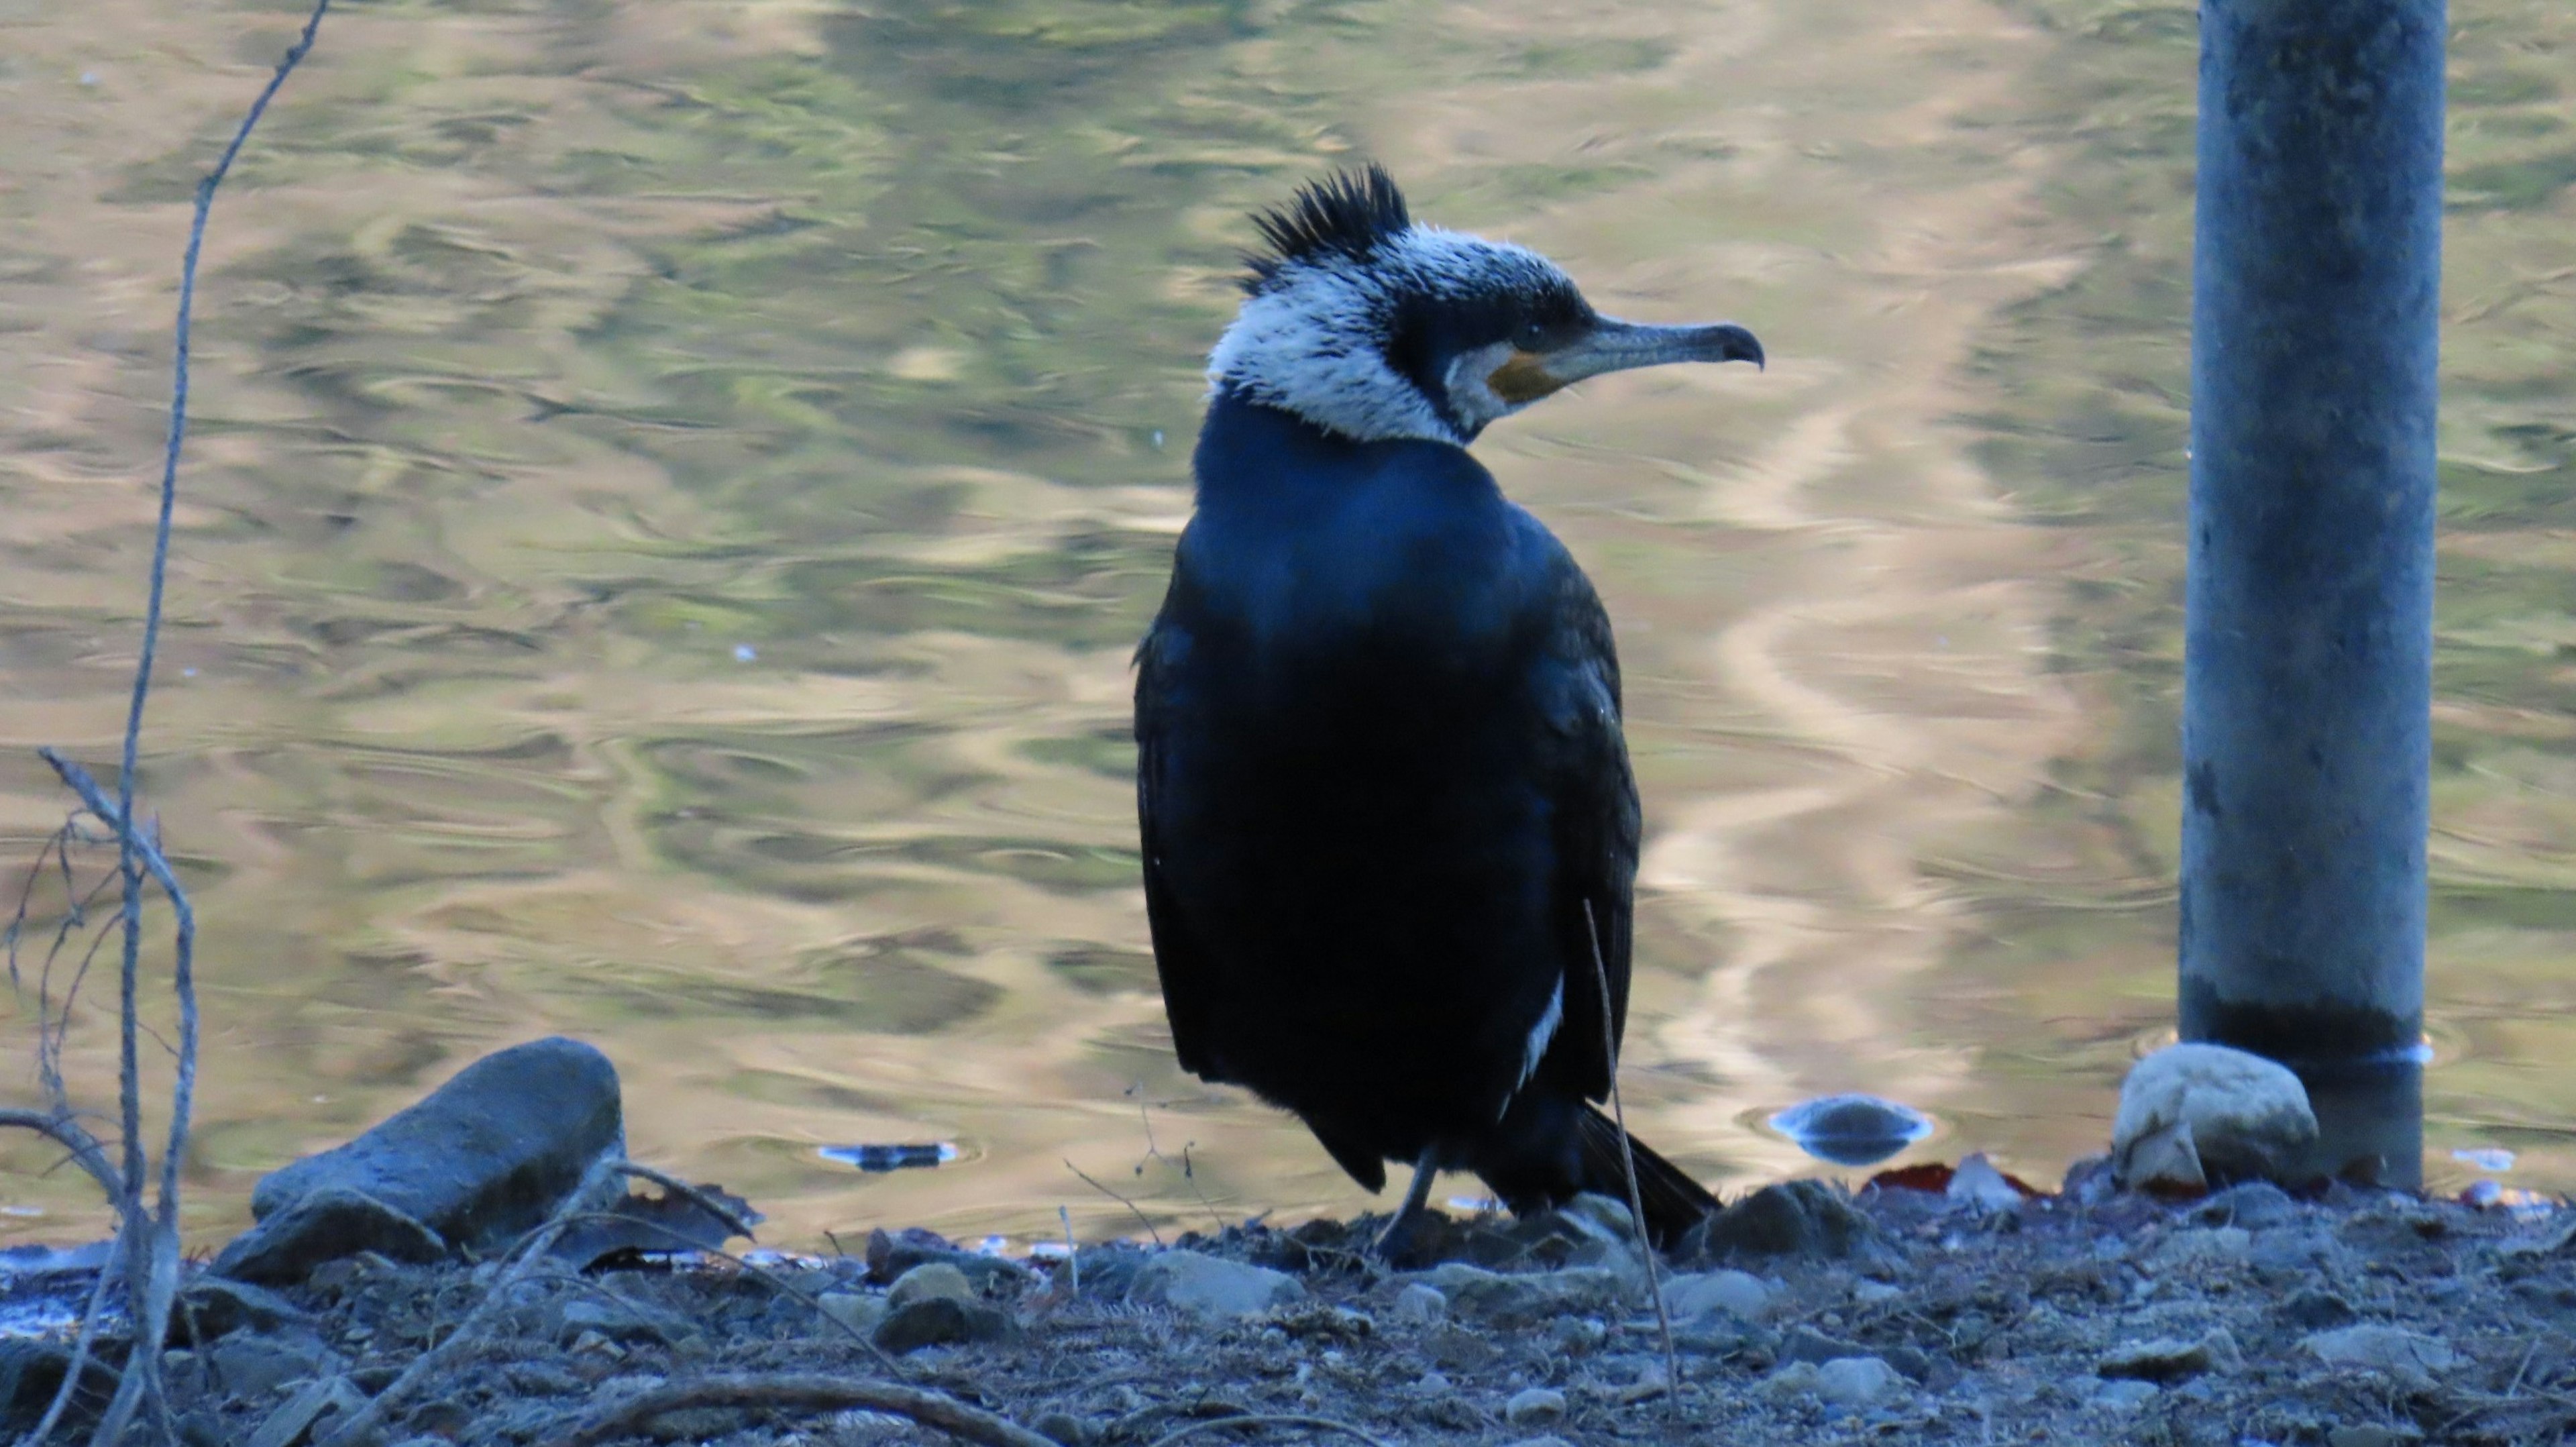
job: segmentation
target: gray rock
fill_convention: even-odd
[[[1732,1270],[1675,1277],[1665,1284],[1666,1309],[1676,1321],[1695,1321],[1720,1313],[1747,1322],[1763,1320],[1773,1306],[1774,1292],[1766,1283],[1748,1273]]]
[[[1423,1282],[1406,1284],[1398,1293],[1393,1304],[1392,1315],[1396,1320],[1422,1325],[1436,1324],[1446,1319],[1448,1312],[1448,1299],[1439,1289]]]
[[[979,1302],[963,1302],[947,1296],[925,1296],[888,1309],[871,1336],[877,1346],[890,1353],[898,1354],[933,1345],[1004,1341],[1016,1335],[1016,1322],[1004,1310]]]
[[[2159,1395],[2161,1389],[2152,1382],[2135,1379],[2102,1380],[2092,1392],[2092,1399],[2098,1404],[2118,1410],[2133,1410]]]
[[[1160,1306],[1203,1318],[1227,1318],[1249,1316],[1307,1298],[1304,1286],[1286,1273],[1177,1248],[1153,1256],[1138,1272],[1128,1298],[1139,1305]]]
[[[2156,1244],[2149,1254],[2150,1264],[2163,1269],[2185,1268],[2206,1264],[2231,1265],[2247,1261],[2251,1253],[2251,1232],[2235,1227],[2189,1228],[2173,1233]]]
[[[2124,1379],[2166,1384],[2216,1370],[2234,1370],[2242,1365],[2242,1357],[2231,1334],[2220,1328],[2197,1340],[2187,1341],[2177,1338],[2160,1338],[2117,1346],[2097,1361],[2096,1374],[2107,1381]]]
[[[1456,1262],[1440,1265],[1424,1279],[1444,1294],[1454,1312],[1494,1325],[1519,1325],[1609,1309],[1621,1299],[1623,1279],[1620,1273],[1605,1268],[1581,1267],[1521,1274],[1503,1274]]]
[[[263,1178],[252,1192],[252,1211],[262,1223],[322,1193],[339,1190],[363,1193],[426,1226],[457,1248],[480,1251],[501,1247],[542,1222],[563,1202],[596,1159],[624,1148],[617,1073],[604,1054],[581,1042],[555,1036],[498,1051],[469,1065],[439,1089],[344,1145],[295,1162]]]
[[[1908,1377],[1921,1380],[1928,1376],[1931,1364],[1928,1354],[1908,1346],[1898,1346],[1876,1351],[1858,1343],[1840,1339],[1803,1327],[1789,1332],[1780,1342],[1775,1356],[1782,1362],[1803,1361],[1820,1367],[1835,1360],[1866,1357],[1884,1361]]]
[[[1898,1391],[1901,1384],[1899,1373],[1886,1361],[1876,1356],[1839,1357],[1816,1366],[1813,1391],[1822,1400],[1831,1404],[1855,1408],[1873,1405]]]
[[[888,1303],[884,1297],[869,1293],[840,1291],[824,1293],[817,1297],[817,1306],[828,1317],[862,1336],[870,1336],[888,1312]]]
[[[1567,1400],[1562,1392],[1551,1388],[1530,1387],[1515,1394],[1505,1402],[1504,1417],[1511,1426],[1523,1428],[1550,1425],[1562,1419],[1567,1409]]]
[[[180,1290],[172,1310],[169,1339],[172,1344],[203,1344],[245,1329],[267,1332],[310,1327],[312,1318],[281,1295],[250,1283],[203,1275]]]
[[[888,1289],[885,1300],[888,1309],[899,1309],[916,1301],[943,1298],[962,1303],[972,1303],[980,1299],[976,1289],[959,1268],[945,1261],[931,1261],[912,1267],[895,1280]]]
[[[2201,1224],[2260,1230],[2289,1223],[2299,1219],[2300,1207],[2288,1194],[2268,1181],[2247,1181],[2215,1193],[2197,1206],[2191,1214]]]
[[[2302,1346],[2329,1366],[2381,1372],[2413,1387],[2429,1386],[2433,1375],[2448,1369],[2457,1363],[2456,1354],[2437,1339],[2389,1325],[2362,1324],[2313,1334],[2301,1340]]]
[[[2358,1320],[2359,1312],[2349,1301],[2329,1290],[2311,1288],[2299,1291],[2281,1305],[2277,1313],[2287,1325],[2314,1330],[2328,1329],[2348,1325]]]
[[[550,1314],[548,1335],[556,1341],[568,1343],[587,1333],[595,1333],[611,1342],[628,1346],[640,1344],[674,1345],[699,1333],[685,1318],[616,1300],[584,1296],[560,1301]]]
[[[205,1357],[225,1395],[239,1400],[261,1397],[292,1383],[314,1380],[340,1368],[336,1355],[319,1342],[278,1337],[235,1335],[211,1346]]]
[[[1570,1356],[1587,1355],[1600,1349],[1607,1342],[1609,1334],[1607,1324],[1595,1317],[1567,1317],[1559,1320],[1550,1328],[1549,1339],[1552,1350],[1559,1355]]]
[[[1681,1242],[1679,1254],[1692,1259],[1722,1260],[1747,1257],[1801,1256],[1822,1259],[1844,1259],[1873,1249],[1877,1233],[1871,1222],[1829,1185],[1803,1180],[1765,1186],[1690,1229]]]
[[[439,1260],[448,1253],[448,1243],[427,1224],[369,1194],[345,1187],[327,1187],[296,1199],[227,1244],[209,1267],[210,1275],[263,1285],[298,1285],[321,1263],[369,1251],[398,1262],[421,1263]]]
[[[1031,1429],[1040,1435],[1068,1447],[1080,1447],[1098,1434],[1079,1417],[1062,1410],[1053,1410],[1041,1414],[1031,1421]]]

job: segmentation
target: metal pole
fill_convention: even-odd
[[[2327,1172],[2375,1155],[2385,1183],[2420,1183],[2422,974],[2425,910],[2445,0],[2204,0],[2201,8],[2179,940],[2181,1037],[2247,1049],[2290,1065],[2308,1085],[2324,1136],[2314,1166]]]

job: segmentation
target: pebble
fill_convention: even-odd
[[[1900,1374],[1879,1356],[1837,1357],[1816,1367],[1813,1391],[1819,1398],[1829,1403],[1850,1407],[1864,1407],[1874,1404],[1897,1390],[1901,1380]]]
[[[2300,1208],[2288,1194],[2272,1183],[2260,1180],[2244,1182],[2213,1194],[2191,1211],[2193,1219],[2201,1224],[2244,1228],[2256,1230],[2287,1224],[2299,1218]]]
[[[2106,1380],[2125,1379],[2162,1384],[2183,1380],[2214,1370],[2233,1370],[2242,1366],[2242,1356],[2232,1335],[2221,1327],[2192,1342],[2177,1338],[2160,1338],[2117,1346],[2098,1360],[2095,1373]]]
[[[1740,1270],[1723,1270],[1675,1277],[1665,1285],[1666,1310],[1678,1321],[1695,1321],[1719,1313],[1749,1322],[1762,1320],[1770,1312],[1775,1296],[1773,1289],[1758,1278]]]
[[[2152,1382],[2134,1379],[2113,1379],[2101,1381],[2092,1394],[2093,1400],[2102,1405],[2122,1410],[2134,1409],[2157,1396],[2161,1389]]]
[[[2251,1253],[2252,1234],[2241,1227],[2188,1228],[2172,1234],[2157,1244],[2149,1254],[2149,1263],[2162,1268],[2185,1267],[2204,1263],[2233,1264],[2246,1261]]]
[[[1607,1325],[1596,1317],[1578,1317],[1559,1320],[1549,1332],[1553,1349],[1564,1355],[1587,1355],[1599,1349],[1607,1342],[1609,1333]]]
[[[1568,1404],[1563,1393],[1553,1388],[1531,1387],[1514,1394],[1504,1405],[1505,1420],[1516,1428],[1553,1424],[1565,1415]]]
[[[1599,1267],[1580,1267],[1532,1273],[1507,1275],[1452,1261],[1437,1268],[1424,1279],[1443,1293],[1454,1312],[1496,1325],[1518,1325],[1608,1309],[1620,1300],[1622,1279],[1618,1272]]]
[[[892,1311],[922,1300],[944,1299],[961,1303],[973,1303],[979,1298],[973,1286],[956,1266],[945,1262],[931,1262],[915,1266],[906,1271],[891,1284],[885,1296],[886,1307]]]
[[[1040,1415],[1032,1421],[1031,1428],[1040,1435],[1068,1447],[1076,1447],[1090,1440],[1094,1434],[1083,1420],[1064,1410],[1053,1410]]]
[[[2391,1325],[2363,1324],[2312,1334],[2302,1339],[2301,1345],[2329,1366],[2380,1371],[2412,1386],[2428,1386],[2432,1375],[2456,1365],[2457,1355],[2436,1339]]]
[[[226,1393],[237,1398],[258,1398],[293,1382],[314,1379],[336,1363],[333,1353],[316,1343],[289,1342],[277,1338],[235,1335],[212,1346],[206,1357]]]
[[[1876,1227],[1836,1190],[1818,1181],[1800,1180],[1766,1186],[1733,1203],[1684,1234],[1679,1256],[1708,1258],[1796,1256],[1840,1260],[1866,1251],[1875,1243]]]
[[[1275,1270],[1180,1249],[1157,1253],[1140,1268],[1128,1298],[1137,1304],[1163,1307],[1203,1318],[1240,1318],[1306,1299],[1307,1291],[1295,1278]]]
[[[927,1295],[889,1308],[870,1336],[880,1349],[898,1355],[926,1346],[1006,1340],[1016,1333],[1016,1322],[1005,1311],[981,1302],[963,1302],[948,1296]]]
[[[817,1297],[817,1305],[823,1313],[842,1325],[862,1335],[872,1334],[889,1309],[886,1297],[860,1292],[827,1292]]]
[[[2004,1211],[2019,1208],[2024,1198],[1981,1151],[1969,1155],[1958,1163],[1944,1194],[1949,1201],[1983,1211]]]
[[[1416,1282],[1404,1286],[1398,1293],[1391,1310],[1395,1320],[1423,1325],[1437,1324],[1448,1316],[1448,1301],[1445,1293],[1426,1283]]]

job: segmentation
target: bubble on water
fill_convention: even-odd
[[[1928,1116],[1907,1106],[1865,1094],[1846,1093],[1812,1099],[1784,1109],[1769,1118],[1769,1127],[1817,1158],[1850,1168],[1881,1162],[1931,1134],[1934,1125]]]
[[[2513,1170],[2517,1157],[2513,1151],[2501,1148],[2487,1147],[2454,1149],[2451,1153],[2453,1159],[2480,1171],[2499,1174]]]

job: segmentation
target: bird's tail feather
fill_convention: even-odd
[[[1634,1156],[1637,1181],[1648,1237],[1659,1249],[1669,1248],[1692,1226],[1721,1209],[1717,1198],[1681,1169],[1631,1136],[1627,1143]],[[1595,1106],[1585,1105],[1581,1109],[1579,1139],[1585,1189],[1624,1202],[1628,1201],[1626,1165],[1619,1126]]]

